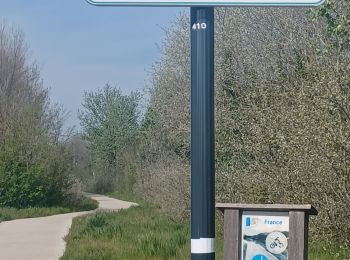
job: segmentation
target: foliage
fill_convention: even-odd
[[[159,62],[154,65],[153,72],[152,86],[149,90],[150,101],[141,126],[138,148],[139,152],[138,157],[140,168],[135,187],[135,191],[146,199],[162,206],[163,210],[167,212],[173,219],[186,219],[189,215],[189,188],[190,184],[189,167],[189,159],[190,155],[189,142],[189,109],[190,105],[189,96],[189,58],[188,17],[185,15],[180,15],[175,24],[173,31],[168,31],[162,50],[163,55]]]
[[[65,197],[65,192],[70,189],[72,183],[69,174],[69,163],[70,157],[65,148],[65,136],[63,130],[64,112],[61,107],[52,105],[49,99],[47,90],[43,84],[38,67],[35,63],[30,63],[23,33],[18,29],[0,23],[0,205],[21,208],[29,206],[50,206],[61,202]]]
[[[350,218],[349,137],[350,129],[349,112],[350,102],[349,54],[345,44],[347,28],[340,34],[331,29],[328,18],[321,14],[316,16],[305,9],[285,9],[271,8],[233,9],[217,8],[216,13],[216,65],[215,98],[216,102],[216,200],[224,202],[277,203],[312,203],[319,211],[319,215],[311,221],[312,238],[348,244],[350,240],[350,225],[343,220]],[[189,52],[188,17],[182,15],[167,33],[163,46],[163,54],[153,71],[153,81],[150,90],[150,102],[143,121],[139,146],[141,167],[137,179],[136,191],[147,199],[154,201],[173,217],[177,219],[188,218],[189,200]],[[334,8],[326,12],[333,12],[338,27],[342,20],[341,13],[349,7],[346,1],[333,2]]]
[[[91,181],[93,176],[92,174],[91,167],[92,163],[90,162],[91,156],[90,152],[88,148],[88,144],[86,140],[85,141],[80,133],[76,133],[71,137],[68,146],[67,144],[67,149],[70,153],[72,157],[72,172],[77,181],[76,180],[76,185],[81,186],[76,189],[80,190],[84,189],[86,191],[90,190],[87,188],[91,186]]]
[[[136,142],[138,126],[138,110],[139,93],[133,92],[129,95],[123,95],[120,89],[107,85],[103,90],[96,92],[85,93],[83,105],[84,109],[81,111],[79,116],[84,133],[84,137],[87,142],[91,156],[91,160],[93,175],[93,185],[92,190],[99,192],[105,192],[113,190],[115,183],[121,186],[128,186],[132,179],[132,175],[126,175],[124,169],[129,167],[128,155],[134,152],[133,144]]]
[[[348,234],[349,225],[344,224],[343,220],[349,217],[349,187],[347,154],[344,150],[349,131],[349,122],[344,115],[348,105],[348,59],[339,50],[323,49],[330,41],[326,28],[310,23],[307,15],[300,11],[283,10],[279,12],[260,10],[252,13],[244,11],[234,15],[229,22],[225,21],[226,27],[231,28],[230,24],[245,22],[256,27],[244,28],[240,31],[226,29],[228,35],[223,34],[225,42],[218,40],[218,58],[218,106],[217,141],[218,199],[226,201],[277,203],[312,203],[319,209],[320,213],[311,226],[313,235],[347,243],[350,237],[342,234]],[[239,42],[234,45],[226,44],[239,36]],[[231,184],[228,189],[227,183]],[[272,17],[276,22],[271,21]]]
[[[314,19],[324,18],[327,28],[329,35],[334,39],[332,39],[334,46],[342,48],[350,48],[350,5],[348,0],[340,0],[336,1],[332,0],[327,0],[325,4],[320,7],[317,11],[314,11]]]

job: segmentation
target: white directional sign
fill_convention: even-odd
[[[94,5],[101,5],[110,6],[114,5],[119,6],[318,6],[322,4],[325,0],[187,0],[149,0],[86,0],[90,3]]]

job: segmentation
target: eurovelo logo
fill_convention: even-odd
[[[248,216],[247,218],[246,216],[246,223],[245,221],[246,227],[248,227],[253,226],[258,224],[261,220],[260,219],[256,217],[252,217]]]
[[[267,218],[263,219],[257,217],[253,217],[247,216],[245,220],[245,226],[248,227],[254,226],[260,223],[263,223],[265,225],[281,225],[283,224],[283,220],[277,219],[271,219]]]

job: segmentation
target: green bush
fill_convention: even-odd
[[[14,161],[9,161],[7,162],[2,162],[0,169],[1,178],[0,179],[0,205],[3,207],[12,207],[21,208],[25,207],[29,205],[38,205],[43,204],[45,197],[45,183],[41,182],[42,180],[42,174],[40,171],[33,168],[29,168],[21,163]]]
[[[22,208],[30,206],[51,206],[61,204],[65,198],[64,193],[70,186],[68,179],[64,172],[60,172],[59,168],[54,166],[41,166],[40,164],[32,165],[27,165],[22,162],[18,161],[13,158],[9,159],[4,156],[0,157],[0,207],[9,207]]]
[[[28,51],[23,32],[17,28],[0,23],[0,58],[1,62],[0,77],[0,206],[22,208],[30,206],[50,206],[62,203],[67,192],[70,188],[71,182],[69,176],[71,161],[66,144],[67,137],[70,133],[65,133],[63,128],[65,117],[65,112],[61,107],[50,102],[48,90],[44,85],[37,65],[28,58]]]

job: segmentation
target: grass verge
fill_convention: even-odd
[[[51,207],[32,207],[20,209],[14,208],[10,208],[6,207],[0,208],[0,222],[18,219],[49,216],[52,215],[61,214],[80,211],[86,211],[96,209],[98,206],[97,202],[89,198],[85,198],[73,203],[69,204],[65,203],[59,206]]]
[[[66,238],[67,246],[65,253],[61,260],[114,260],[112,259],[127,260],[143,259],[152,260],[184,260],[190,259],[190,246],[189,242],[190,232],[188,223],[176,223],[164,216],[158,208],[154,206],[139,200],[130,194],[124,194],[112,193],[108,195],[124,200],[135,201],[141,206],[113,213],[100,212],[87,216],[75,218],[69,234]],[[339,247],[327,247],[318,243],[310,243],[309,260],[324,260],[347,259],[342,257],[342,249]],[[222,235],[216,239],[216,259],[223,259],[223,244]]]
[[[131,208],[127,210],[122,210],[117,213],[98,212],[98,213],[83,217],[75,218],[69,234],[66,238],[67,246],[65,253],[61,260],[68,259],[100,260],[115,259],[129,260],[142,259],[185,259],[180,257],[187,245],[187,239],[189,235],[189,229],[187,225],[171,222],[165,217],[161,216],[156,207],[142,203],[140,206]]]

